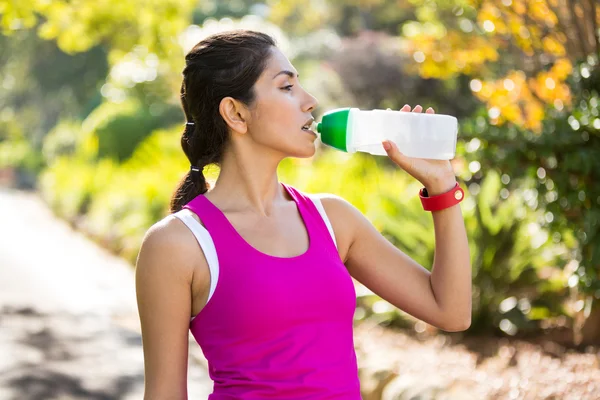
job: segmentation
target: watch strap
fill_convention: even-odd
[[[459,203],[463,200],[465,195],[464,191],[457,182],[455,186],[450,191],[434,196],[429,196],[427,192],[426,188],[422,188],[419,193],[420,199],[425,211],[439,211],[453,206]]]

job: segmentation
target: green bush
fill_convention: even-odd
[[[117,172],[112,179],[104,184],[102,191],[95,196],[86,219],[86,230],[96,237],[105,239],[111,247],[130,261],[134,261],[145,231],[153,224],[167,215],[170,198],[177,184],[190,167],[179,147],[180,128],[165,131],[156,131],[146,138],[135,151],[130,159],[120,165]]]
[[[14,168],[34,174],[41,170],[43,163],[41,155],[35,151],[34,147],[31,143],[25,136],[19,124],[14,120],[6,120],[0,128],[0,168]]]
[[[84,130],[93,131],[98,138],[98,158],[111,158],[119,162],[123,162],[131,156],[138,144],[142,142],[149,134],[155,130],[168,127],[178,120],[183,122],[183,116],[179,108],[167,104],[159,108],[148,107],[134,98],[130,98],[120,103],[106,102],[97,107],[84,122]],[[155,109],[159,111],[150,111]]]

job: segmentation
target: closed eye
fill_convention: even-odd
[[[288,85],[286,86],[281,88],[282,90],[291,91],[291,90],[294,85]]]

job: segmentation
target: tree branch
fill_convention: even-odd
[[[571,20],[574,26],[577,33],[582,51],[581,58],[585,57],[589,53],[587,49],[587,41],[584,36],[584,32],[582,32],[581,26],[578,22],[577,17],[575,0],[568,0],[568,3],[570,12]]]
[[[591,18],[593,30],[593,35],[595,43],[596,50],[596,54],[600,59],[600,34],[598,26],[598,20],[597,22],[598,15],[596,7],[596,0],[588,0],[590,5],[591,11]]]
[[[571,26],[565,17],[565,13],[561,11],[561,8],[564,9],[560,4],[557,6],[552,5],[551,1],[547,0],[546,2],[549,8],[550,8],[557,18],[560,29],[565,35],[567,41],[565,44],[565,49],[567,52],[567,56],[569,53],[569,47],[574,48],[572,47],[578,46],[577,41],[573,36]],[[569,57],[572,61],[576,61],[573,59],[578,57]]]

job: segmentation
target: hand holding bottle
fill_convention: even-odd
[[[383,146],[387,153],[389,158],[396,164],[424,185],[430,196],[432,196],[446,192],[452,189],[456,183],[455,175],[451,164],[449,160],[440,160],[409,157],[403,154],[394,142],[387,140],[382,142]],[[421,113],[424,109],[418,104],[412,112]],[[406,112],[411,112],[411,106],[406,105],[399,111]],[[432,108],[428,108],[426,113],[431,114],[435,113]]]
[[[414,113],[379,109],[369,110],[347,107],[328,111],[322,117],[322,121],[316,124],[314,131],[319,135],[322,142],[329,146],[348,153],[362,152],[380,156],[388,156],[382,144],[385,141],[392,141],[399,146],[404,154],[411,157],[441,160],[451,160],[455,155],[458,127],[458,121],[454,116],[429,113]]]

